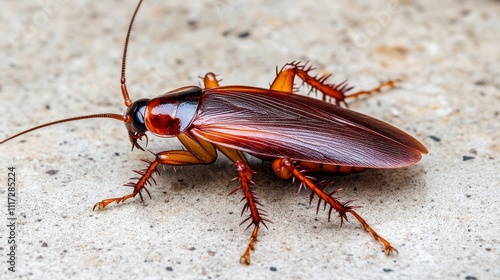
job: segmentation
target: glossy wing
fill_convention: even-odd
[[[270,91],[265,89],[237,86],[206,89],[198,115],[191,125],[191,133],[211,142],[253,154],[276,158],[281,157],[320,163],[373,168],[395,168],[408,166],[420,161],[422,153],[427,153],[426,148],[414,138],[395,127],[374,118],[305,96]]]

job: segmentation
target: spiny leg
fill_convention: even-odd
[[[105,199],[95,204],[93,209],[103,209],[112,202],[121,203],[139,194],[142,202],[144,202],[142,194],[142,190],[145,190],[150,197],[151,198],[150,194],[145,185],[151,185],[150,179],[155,182],[152,176],[156,173],[158,174],[157,168],[159,164],[178,166],[198,164],[207,164],[215,161],[217,154],[214,146],[205,140],[196,138],[187,132],[178,135],[178,138],[181,142],[188,150],[179,150],[165,151],[155,154],[155,161],[142,160],[149,164],[148,168],[141,170],[133,170],[142,177],[138,178],[131,178],[131,180],[137,180],[137,182],[130,182],[124,185],[134,188],[132,193],[121,197]]]
[[[131,180],[137,180],[137,182],[130,182],[123,185],[135,188],[131,194],[120,197],[105,199],[95,204],[93,209],[103,209],[112,202],[121,203],[139,194],[142,202],[144,202],[142,191],[145,190],[151,198],[150,194],[145,185],[151,185],[150,180],[156,183],[152,177],[155,173],[158,174],[157,168],[159,164],[171,165],[176,166],[198,164],[206,163],[197,158],[189,151],[176,150],[174,151],[166,151],[155,154],[156,157],[154,161],[150,161],[142,160],[150,164],[147,168],[142,170],[133,170],[142,177],[138,178],[131,178]]]
[[[348,86],[346,80],[338,84],[330,84],[325,82],[332,74],[327,74],[319,76],[318,75],[310,76],[310,71],[314,70],[314,67],[307,65],[307,63],[302,64],[299,62],[293,62],[285,65],[277,74],[277,76],[271,85],[271,89],[285,92],[294,93],[294,79],[296,75],[303,81],[302,85],[306,84],[310,86],[310,92],[321,92],[323,95],[321,100],[326,101],[327,97],[335,100],[335,105],[343,105],[348,108],[348,106],[344,99],[355,98],[361,95],[378,92],[385,87],[394,87],[396,82],[392,80],[384,83],[373,89],[368,91],[361,91],[347,95],[345,94],[354,87]]]
[[[250,264],[250,251],[254,250],[258,235],[259,227],[261,223],[267,228],[266,222],[271,222],[266,218],[267,214],[266,211],[261,208],[262,204],[258,202],[255,192],[250,188],[250,184],[253,184],[252,179],[253,172],[247,164],[238,159],[235,163],[239,181],[240,182],[240,186],[231,192],[229,195],[233,194],[239,190],[242,190],[244,196],[241,200],[247,200],[242,210],[241,215],[243,215],[245,211],[249,210],[250,213],[248,217],[241,222],[240,225],[249,222],[249,224],[246,229],[253,225],[254,226],[249,243],[243,255],[241,256],[240,261],[243,264]]]
[[[240,259],[240,263],[246,264],[250,264],[250,251],[254,250],[259,228],[259,224],[262,223],[267,228],[266,222],[271,222],[264,217],[268,214],[261,208],[258,207],[263,205],[257,201],[257,197],[255,196],[255,192],[250,189],[250,184],[253,184],[252,179],[254,173],[248,165],[248,162],[244,154],[239,150],[217,145],[217,149],[234,162],[235,164],[238,175],[235,179],[239,179],[240,186],[229,193],[231,195],[240,190],[242,190],[244,194],[243,200],[247,200],[242,210],[241,215],[247,210],[251,211],[249,215],[245,220],[240,223],[240,225],[246,222],[250,222],[246,229],[248,229],[253,223],[254,227],[248,246]]]
[[[141,201],[144,202],[142,194],[142,190],[145,190],[149,197],[152,198],[146,186],[147,185],[151,185],[150,180],[153,180],[155,182],[153,177],[151,176],[155,173],[159,173],[156,166],[160,163],[156,160],[152,162],[151,161],[142,160],[150,165],[145,169],[139,170],[134,170],[132,171],[142,176],[139,178],[135,177],[129,178],[132,180],[139,180],[135,183],[129,182],[123,185],[135,188],[131,194],[120,197],[105,199],[99,202],[94,205],[93,210],[97,209],[95,208],[102,209],[108,205],[113,202],[120,203],[134,197],[139,194]]]
[[[336,210],[341,220],[341,224],[348,220],[347,213],[349,213],[355,217],[363,227],[367,231],[371,233],[375,240],[379,241],[384,245],[384,249],[387,254],[394,252],[398,252],[390,243],[379,235],[358,213],[354,211],[355,206],[351,206],[352,201],[342,202],[331,196],[340,190],[336,190],[328,194],[323,191],[322,189],[317,186],[296,167],[290,160],[284,159],[277,159],[272,162],[273,169],[279,178],[288,179],[292,177],[292,176],[298,180],[304,185],[311,189],[313,193],[317,195],[320,199],[318,202],[317,211],[318,212],[322,200],[326,204],[330,205],[328,216],[328,220],[330,221],[332,210]],[[311,200],[313,199],[313,195],[311,195]]]

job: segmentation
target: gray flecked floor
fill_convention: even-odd
[[[269,177],[268,166],[252,161],[257,172],[255,189],[274,223],[260,233],[250,267],[237,263],[251,233],[240,226],[241,195],[226,196],[235,187],[233,166],[223,156],[213,165],[163,170],[143,207],[138,198],[102,211],[91,211],[95,202],[130,192],[120,185],[145,165],[139,159],[152,157],[150,153],[131,152],[124,125],[111,120],[92,120],[46,128],[0,146],[1,200],[7,201],[7,167],[15,166],[17,191],[16,273],[7,271],[8,233],[5,226],[0,227],[0,279],[118,278],[259,279],[265,277],[295,279],[372,278],[413,279],[417,278],[486,279],[500,278],[500,245],[499,232],[500,176],[498,172],[500,157],[500,47],[500,1],[297,1],[226,1],[146,1],[135,24],[128,62],[128,86],[132,98],[151,97],[182,86],[199,84],[199,76],[211,71],[220,74],[224,84],[267,86],[275,77],[275,67],[296,60],[308,60],[322,73],[335,73],[332,83],[348,80],[359,89],[371,87],[386,79],[402,79],[397,89],[356,102],[350,107],[394,124],[420,139],[431,152],[416,166],[399,170],[371,170],[356,176],[332,177],[343,199],[355,199],[361,215],[399,250],[399,255],[386,257],[381,247],[353,221],[340,228],[338,219],[327,224],[327,214],[308,205],[309,192],[296,193],[297,185]],[[119,86],[120,62],[124,35],[136,1],[39,1],[6,1],[0,10],[0,138],[41,123],[72,116],[101,112],[124,112]],[[154,152],[180,147],[179,142],[151,137],[149,148]],[[2,203],[2,216],[7,224],[7,207]]]

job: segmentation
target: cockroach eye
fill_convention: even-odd
[[[126,125],[128,130],[130,131],[137,132],[144,132],[148,129],[146,129],[145,120],[145,113],[149,99],[139,99],[129,106],[126,112],[126,116],[131,118],[131,123],[127,123]]]
[[[133,116],[132,117],[132,123],[134,127],[137,132],[141,132],[145,130],[144,114],[144,110],[145,106],[141,107],[140,106],[139,110],[135,111]]]

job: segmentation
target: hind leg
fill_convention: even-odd
[[[277,159],[272,162],[273,169],[277,176],[283,179],[289,179],[293,177],[297,180],[304,186],[312,190],[310,201],[310,203],[316,194],[319,198],[316,211],[318,213],[321,203],[323,202],[325,207],[329,205],[328,218],[329,222],[330,220],[333,209],[336,211],[341,220],[341,224],[348,219],[347,215],[348,213],[355,217],[365,230],[371,233],[374,239],[382,243],[387,254],[397,251],[387,240],[383,238],[353,209],[360,208],[351,205],[352,201],[341,202],[336,198],[332,196],[340,190],[335,190],[329,193],[324,192],[322,188],[319,187],[306,176],[288,159]]]
[[[394,87],[397,81],[393,80],[385,82],[370,90],[356,92],[351,94],[347,94],[353,87],[347,85],[347,81],[344,81],[338,84],[330,84],[325,81],[331,76],[331,74],[327,74],[319,76],[317,75],[313,76],[309,73],[316,68],[297,62],[293,62],[285,65],[279,72],[277,70],[277,76],[271,85],[271,89],[279,91],[288,92],[291,94],[295,91],[294,84],[294,79],[297,75],[302,81],[302,85],[306,84],[306,85],[310,86],[310,92],[320,92],[322,95],[322,101],[333,100],[336,105],[343,105],[347,107],[346,99],[355,98],[361,95],[367,95],[379,92],[384,88],[389,87],[389,88]]]

